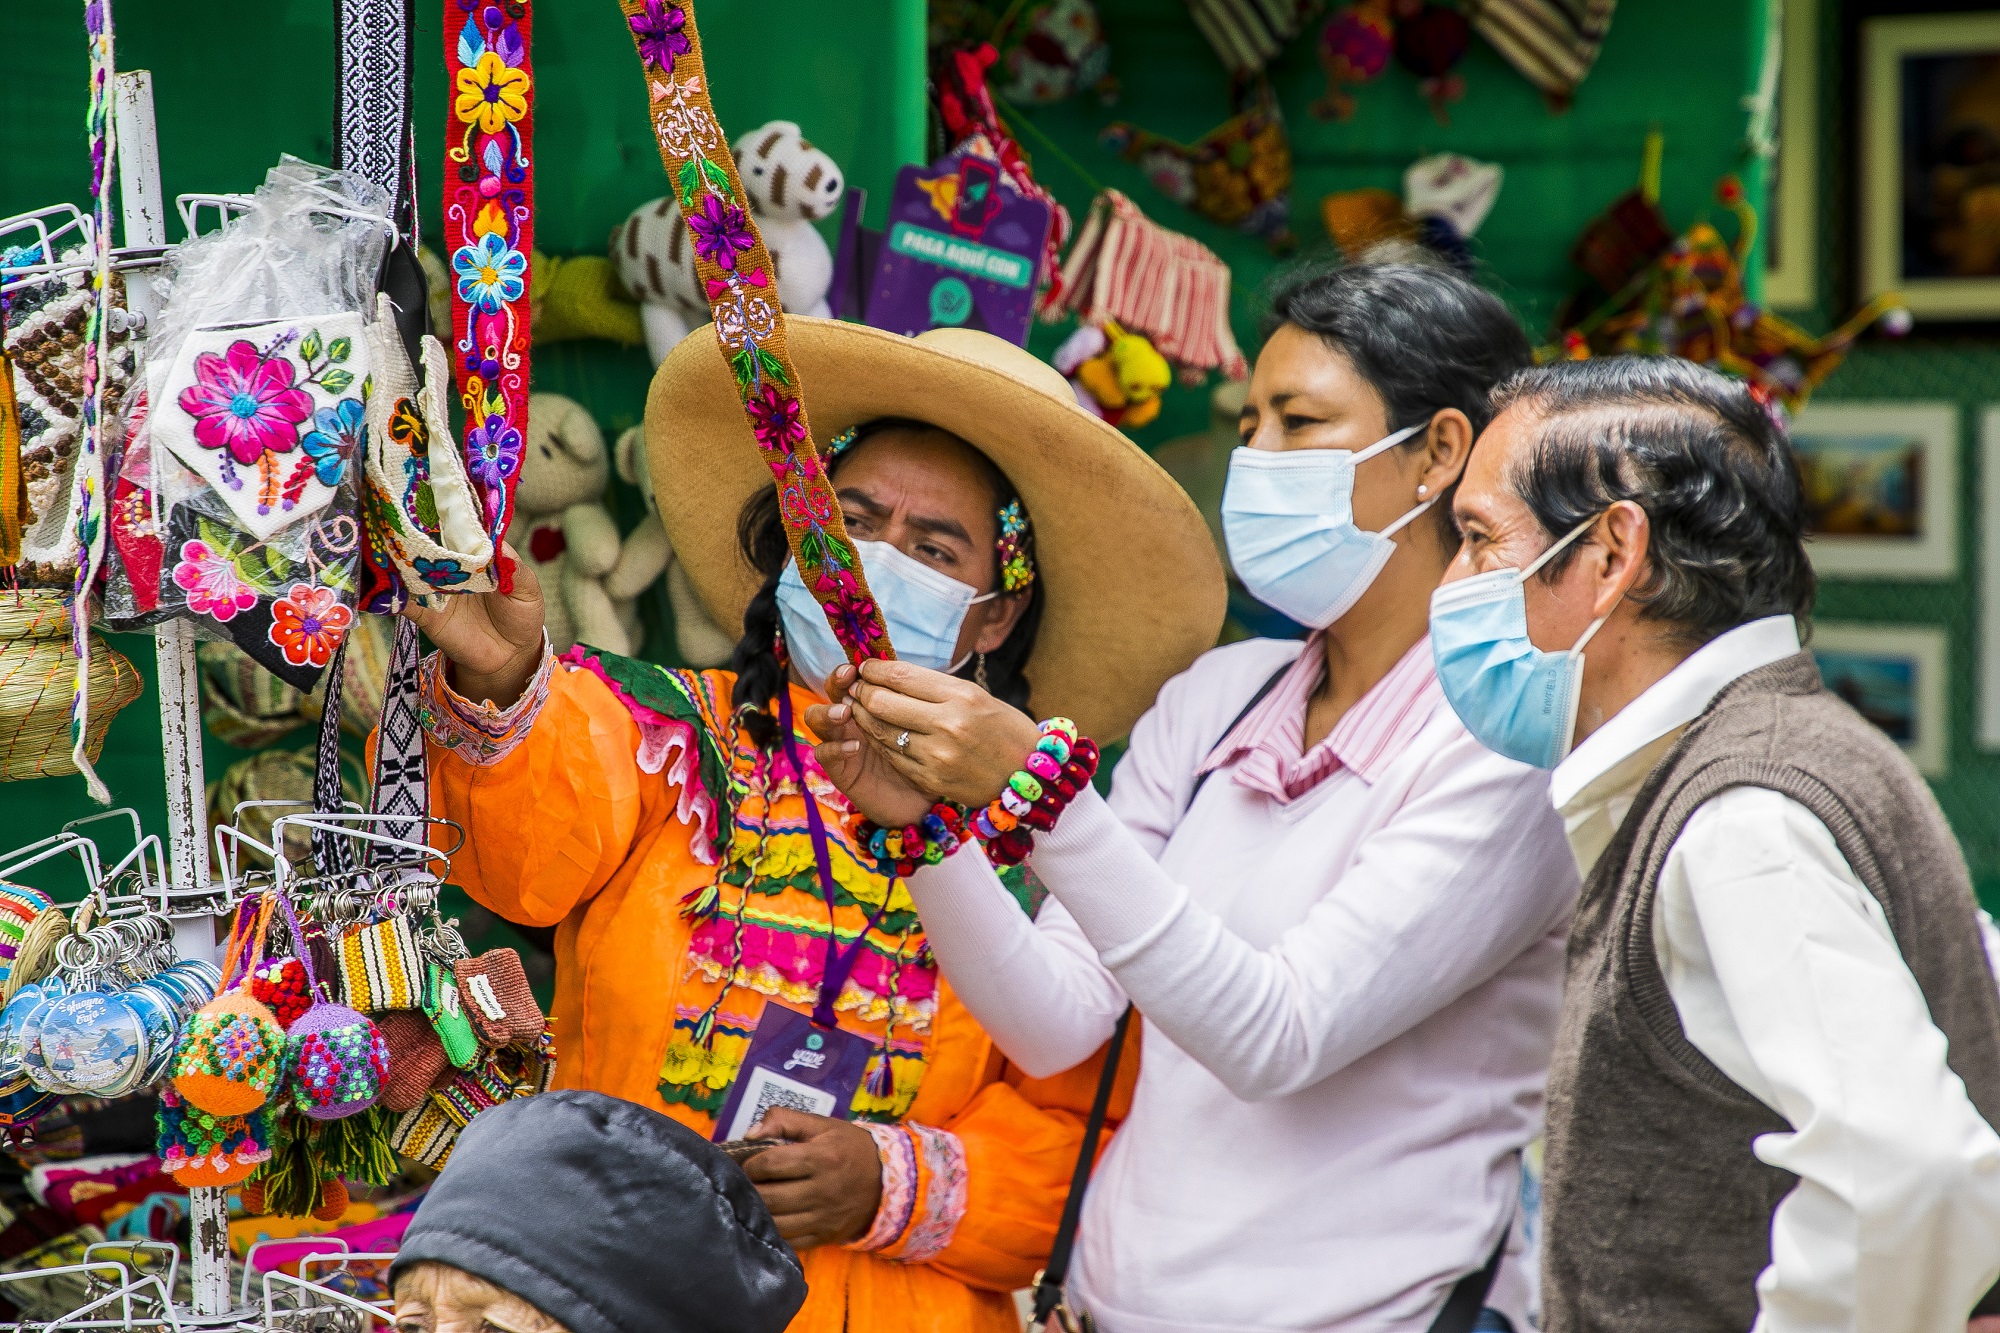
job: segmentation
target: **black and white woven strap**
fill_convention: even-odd
[[[346,663],[346,645],[343,641],[330,662],[324,677],[325,686],[324,705],[320,724],[313,789],[314,811],[324,814],[337,814],[344,810],[341,776],[340,725]],[[349,874],[356,868],[351,840],[316,828],[312,832],[312,844],[318,872],[323,875]]]
[[[418,843],[427,840],[423,819],[429,812],[425,741],[419,715],[420,637],[413,622],[398,616],[379,726],[373,788],[372,809],[375,814],[401,817],[383,823],[373,831]]]
[[[406,236],[411,235],[414,191],[409,188],[412,71],[414,47],[414,0],[337,0],[339,39],[335,165],[381,186],[395,200],[398,229]]]

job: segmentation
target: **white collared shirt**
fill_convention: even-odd
[[[1889,929],[1882,908],[1845,861],[1825,825],[1802,805],[1770,789],[1740,786],[1699,806],[1670,850],[1658,884],[1653,930],[1655,951],[1688,1040],[1734,1081],[1787,1120],[1794,1132],[1761,1136],[1752,1146],[1757,1158],[1801,1177],[1772,1217],[1772,1262],[1758,1279],[1758,1333],[1961,1333],[1970,1307],[2000,1274],[2000,1137],[1979,1115],[1945,1061],[1946,1043]],[[1740,626],[1703,646],[1577,746],[1554,773],[1550,789],[1585,877],[1626,816],[1646,775],[1720,690],[1746,673],[1800,651],[1793,618],[1779,615]]]

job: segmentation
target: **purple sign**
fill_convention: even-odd
[[[1029,331],[1041,257],[1051,219],[1047,204],[1020,194],[1001,177],[995,161],[960,151],[925,167],[906,167],[898,174],[867,302],[867,324],[910,336],[938,326],[978,328],[1024,346]]]

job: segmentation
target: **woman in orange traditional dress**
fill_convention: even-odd
[[[843,828],[852,808],[819,769],[801,719],[840,650],[792,568],[776,503],[733,383],[702,329],[663,362],[647,410],[648,451],[664,522],[698,594],[719,623],[744,626],[730,671],[673,670],[580,647],[554,660],[541,633],[541,592],[525,570],[513,593],[451,599],[443,610],[411,612],[440,650],[425,663],[423,692],[436,810],[468,833],[453,869],[473,898],[514,923],[556,927],[557,1086],[599,1090],[663,1111],[720,1140],[754,1134],[787,1140],[745,1162],[785,1237],[802,1253],[810,1294],[795,1331],[1016,1330],[1009,1292],[1032,1281],[1055,1232],[1102,1058],[1042,1080],[1013,1069],[950,991],[901,880],[882,876]],[[792,319],[787,336],[816,426],[840,446],[827,466],[899,653],[977,680],[1017,707],[1074,716],[1100,738],[1123,734],[1165,680],[1213,642],[1225,600],[1221,569],[1198,512],[1168,477],[1118,432],[1078,407],[1061,377],[1021,349],[984,333],[942,330],[913,340],[835,321]]]

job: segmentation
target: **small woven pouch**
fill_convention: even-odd
[[[478,1055],[479,1039],[465,1010],[454,976],[433,961],[428,966],[426,1014],[449,1064],[460,1069],[468,1068]]]
[[[503,1072],[489,1059],[472,1069],[458,1073],[442,1088],[433,1093],[433,1100],[460,1129],[482,1111],[515,1098],[518,1093]]]
[[[347,1005],[363,1013],[421,1008],[425,968],[407,918],[399,913],[375,924],[358,927],[341,938],[338,951],[340,972]]]
[[[518,953],[507,947],[455,962],[454,973],[465,1012],[483,1044],[494,1047],[537,1039],[546,1022],[526,977]]]
[[[231,989],[259,964],[262,936],[273,906],[268,894],[260,904],[246,901],[239,910],[226,954],[223,992],[187,1019],[169,1072],[175,1089],[190,1106],[215,1116],[243,1116],[265,1105],[276,1085],[284,1062],[286,1034],[268,1007],[241,989]]]
[[[432,1168],[442,1168],[449,1158],[457,1140],[461,1126],[445,1113],[444,1109],[434,1097],[427,1097],[422,1104],[402,1116],[391,1135],[391,1145],[395,1151]]]
[[[391,1112],[404,1113],[414,1109],[428,1098],[432,1085],[451,1068],[446,1049],[430,1019],[424,1013],[400,1010],[383,1013],[377,1021],[388,1052],[388,1072],[382,1081],[381,1104]]]
[[[327,1001],[316,1002],[292,1024],[288,1034],[285,1067],[296,1103],[306,1116],[318,1120],[335,1120],[361,1112],[377,1102],[389,1065],[385,1040],[374,1022],[352,1008]],[[278,895],[297,955],[302,960],[310,960],[310,951],[288,900]],[[318,995],[318,981],[309,961],[302,961],[309,995]]]

